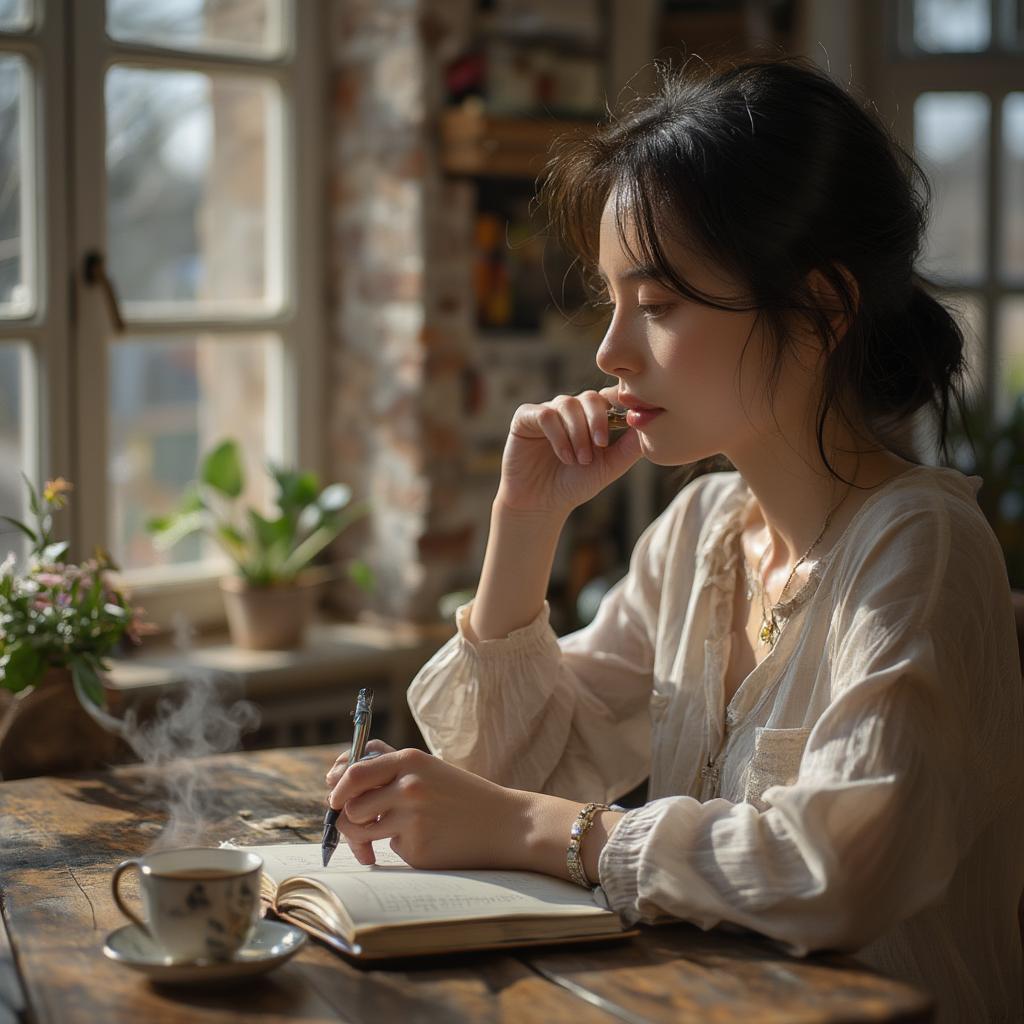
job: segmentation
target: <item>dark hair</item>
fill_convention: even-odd
[[[833,474],[823,441],[826,417],[833,408],[852,425],[862,421],[877,440],[901,448],[893,435],[926,405],[936,410],[938,442],[944,451],[952,398],[963,408],[964,336],[956,320],[928,291],[915,269],[931,197],[926,174],[877,119],[812,63],[799,58],[749,60],[715,68],[691,62],[679,72],[661,68],[658,92],[590,134],[565,137],[556,144],[540,194],[554,228],[589,271],[596,268],[598,227],[611,190],[618,189],[618,230],[631,260],[652,269],[661,282],[682,295],[717,308],[756,310],[774,346],[768,387],[776,384],[794,315],[806,318],[826,347],[817,429],[819,453]],[[748,294],[740,300],[701,293],[682,278],[666,253],[666,243],[680,228],[707,257],[742,282]],[[808,284],[809,272],[819,270],[841,302],[845,330],[833,331],[829,314]],[[631,221],[636,239],[630,249],[625,228]],[[856,407],[843,406],[847,394]]]

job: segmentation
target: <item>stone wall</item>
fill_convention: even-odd
[[[329,236],[330,310],[328,340],[328,477],[348,481],[371,505],[373,514],[341,539],[339,554],[355,553],[369,561],[378,579],[375,593],[369,600],[349,586],[340,587],[335,601],[348,613],[366,607],[383,616],[418,621],[437,619],[437,598],[450,589],[470,548],[479,516],[464,508],[459,486],[466,454],[461,425],[474,336],[471,275],[473,185],[444,178],[439,170],[437,121],[442,102],[441,67],[463,46],[471,24],[473,0],[333,0],[330,45],[333,98],[328,157],[330,163]]]

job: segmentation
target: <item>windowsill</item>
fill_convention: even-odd
[[[355,692],[361,686],[373,686],[382,729],[377,734],[397,746],[416,741],[416,732],[405,701],[405,690],[417,671],[453,632],[449,627],[423,629],[407,625],[321,622],[312,625],[304,647],[286,651],[249,651],[234,646],[225,634],[197,638],[191,647],[182,650],[167,644],[149,644],[137,653],[113,661],[107,677],[108,695],[116,707],[152,708],[160,697],[179,693],[192,679],[212,677],[227,684],[236,698],[245,698],[259,705],[266,723],[332,718],[336,723],[347,722],[342,731],[351,732],[350,713]]]

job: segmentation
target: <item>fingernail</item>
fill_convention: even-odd
[[[595,443],[599,446],[603,447],[607,445],[607,436],[603,433],[599,432],[594,435]]]
[[[590,464],[592,460],[592,454],[588,451],[582,451],[579,456],[579,463],[586,465]]]

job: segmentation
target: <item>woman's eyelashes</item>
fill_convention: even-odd
[[[672,309],[674,302],[638,302],[636,308],[643,317],[650,321],[656,320],[662,317]],[[616,303],[609,299],[594,301],[595,308],[608,311],[613,316],[616,309]]]
[[[643,316],[648,320],[655,320],[665,315],[671,308],[672,304],[668,303],[640,303],[638,308]]]

